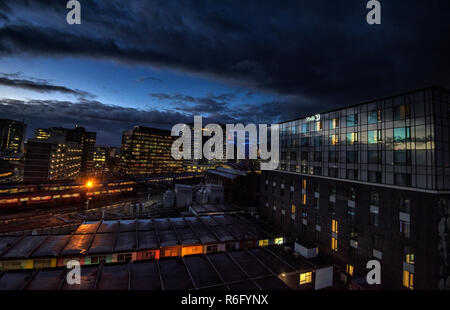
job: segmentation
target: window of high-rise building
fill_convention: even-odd
[[[323,122],[321,119],[319,122],[318,120],[315,124],[315,130],[318,131],[322,130],[323,128]]]
[[[331,248],[332,250],[337,252],[338,250],[338,246],[337,239],[333,237],[331,239]]]
[[[332,221],[332,232],[337,233],[338,233],[338,221],[334,219]]]
[[[381,109],[377,109],[379,110],[376,110],[368,112],[368,124],[375,124],[382,121],[382,113]]]
[[[378,143],[382,141],[382,130],[371,130],[373,131],[368,131],[368,144],[374,144]]]
[[[357,114],[353,114],[351,115],[347,115],[346,124],[347,127],[353,127],[358,125],[358,116]]]
[[[328,154],[328,158],[329,162],[334,163],[338,163],[339,159],[339,152],[337,151],[329,151]]]
[[[405,221],[401,219],[400,220],[400,234],[405,237],[408,238],[410,237],[410,229],[411,225],[409,221]]]
[[[408,246],[405,246],[404,249],[404,262],[408,263],[409,264],[413,265],[415,264],[415,260],[414,249]]]
[[[395,150],[394,153],[394,163],[397,165],[410,165],[411,163],[411,151],[409,150]]]
[[[397,106],[394,109],[394,120],[403,120],[410,117],[410,105],[408,104],[405,104]]]
[[[402,127],[400,128],[394,128],[394,142],[399,143],[405,142],[409,142],[411,139],[411,132],[410,127]]]
[[[358,151],[347,151],[346,153],[346,157],[347,163],[358,163]]]
[[[313,141],[313,146],[321,146],[322,144],[322,136],[314,136]]]
[[[403,270],[403,286],[406,288],[413,290],[414,288],[414,274],[406,270]]]
[[[371,164],[381,164],[382,162],[382,152],[379,150],[370,150],[367,152],[368,156],[368,163]]]
[[[354,267],[351,265],[347,264],[346,267],[346,271],[348,275],[353,276],[354,271]]]
[[[358,133],[356,132],[352,132],[354,133],[347,133],[346,138],[347,144],[354,144],[358,142]]]
[[[339,119],[337,118],[333,118],[335,119],[331,119],[329,122],[329,129],[331,129],[331,130],[339,127]]]
[[[339,135],[333,134],[334,135],[330,135],[329,142],[330,145],[337,145],[339,142]]]

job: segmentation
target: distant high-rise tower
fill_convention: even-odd
[[[171,136],[170,131],[140,126],[136,126],[133,130],[123,132],[122,140],[121,159],[120,163],[122,172],[132,175],[159,174],[179,173],[183,171],[183,161],[172,159],[171,152],[171,146],[175,138]]]
[[[4,152],[19,153],[23,151],[25,133],[26,131],[26,124],[22,122],[17,121],[8,119],[0,119],[0,150]]]

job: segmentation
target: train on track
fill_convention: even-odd
[[[23,184],[0,186],[0,209],[15,207],[21,207],[45,205],[58,205],[83,202],[90,198],[104,198],[114,196],[120,196],[135,193],[139,185],[136,181],[116,181],[95,183],[97,182],[88,181],[84,184],[74,182],[70,183],[37,184],[29,185]]]

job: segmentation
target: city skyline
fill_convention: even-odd
[[[66,13],[65,0],[60,4],[37,1],[4,1],[0,7],[0,56],[0,112],[3,118],[22,120],[29,124],[26,137],[30,137],[36,128],[57,126],[72,128],[77,125],[98,133],[99,144],[119,146],[121,133],[137,125],[168,129],[175,124],[192,122],[194,115],[200,115],[215,122],[257,122],[274,123],[296,118],[303,115],[341,107],[386,95],[434,84],[449,87],[447,54],[450,46],[445,39],[450,29],[442,23],[447,3],[433,1],[426,4],[414,0],[405,7],[399,3],[383,3],[382,25],[368,25],[365,20],[367,12],[365,0],[357,4],[296,1],[281,7],[273,3],[235,2],[208,4],[192,1],[183,3],[130,1],[125,4],[113,1],[93,3],[82,1],[82,25],[65,24]]]

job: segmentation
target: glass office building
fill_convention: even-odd
[[[449,115],[450,96],[447,91],[439,89],[424,89],[399,95],[372,101],[280,124],[280,137],[281,153],[279,170],[334,178],[434,190],[450,189]]]
[[[442,88],[430,87],[370,101],[323,113],[307,116],[280,124],[280,164],[277,170],[262,172],[260,211],[261,218],[281,229],[295,241],[303,245],[313,245],[334,258],[337,271],[347,284],[357,286],[365,281],[368,270],[366,266],[368,261],[375,259],[381,263],[382,289],[450,289],[450,160],[449,144],[450,92]]]
[[[175,160],[171,155],[171,146],[176,137],[172,137],[170,131],[140,126],[135,126],[133,130],[123,132],[122,139],[120,166],[122,172],[129,175],[143,175],[162,174],[183,173],[183,162],[180,160]]]

